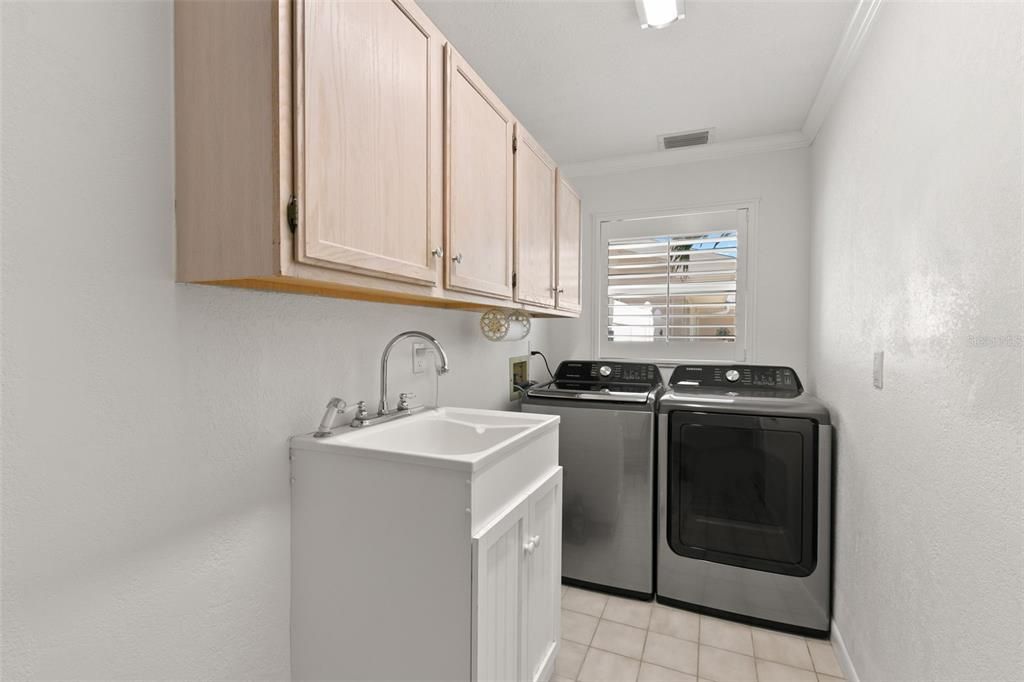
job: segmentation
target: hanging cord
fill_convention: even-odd
[[[541,351],[530,351],[530,355],[533,356],[539,355],[543,359],[545,367],[548,373],[553,381],[555,377],[551,370],[546,357]]]

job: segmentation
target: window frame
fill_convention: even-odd
[[[758,200],[743,201],[655,210],[641,210],[596,214],[592,218],[591,272],[595,274],[591,291],[594,303],[591,343],[593,357],[604,360],[645,361],[669,367],[684,363],[733,362],[755,362],[755,332],[756,288],[750,285],[756,280],[756,230]],[[608,302],[607,242],[609,238],[606,226],[642,220],[731,211],[746,211],[746,221],[737,220],[737,298],[736,341],[731,344],[697,340],[621,344],[614,351],[607,340]],[[665,231],[651,231],[651,235],[663,235]],[[625,235],[611,235],[612,240]]]

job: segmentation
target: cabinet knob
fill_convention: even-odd
[[[524,546],[524,552],[527,554],[532,554],[540,544],[540,536],[532,536]]]
[[[444,254],[444,249],[440,247],[439,247],[432,249],[432,255],[436,258],[443,258]]]
[[[452,256],[451,259],[454,263],[461,264],[463,261],[463,256],[460,251],[456,256]]]
[[[552,286],[551,291],[558,294],[562,294],[565,292],[565,288],[559,288],[553,287]]]

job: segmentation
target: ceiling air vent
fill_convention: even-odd
[[[680,133],[668,134],[659,136],[659,144],[662,149],[668,150],[707,144],[710,140],[710,129]]]

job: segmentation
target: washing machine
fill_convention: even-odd
[[[563,468],[563,510],[562,563],[563,583],[649,601],[654,595],[654,515],[655,481],[654,443],[656,403],[663,386],[661,371],[654,364],[575,360],[560,363],[551,382],[528,390],[522,402],[522,411],[559,415],[559,463]]]
[[[662,603],[722,617],[812,636],[828,637],[831,617],[832,459],[832,430],[829,412],[821,402],[804,392],[796,372],[789,367],[742,365],[685,365],[675,368],[658,406],[657,600]]]

